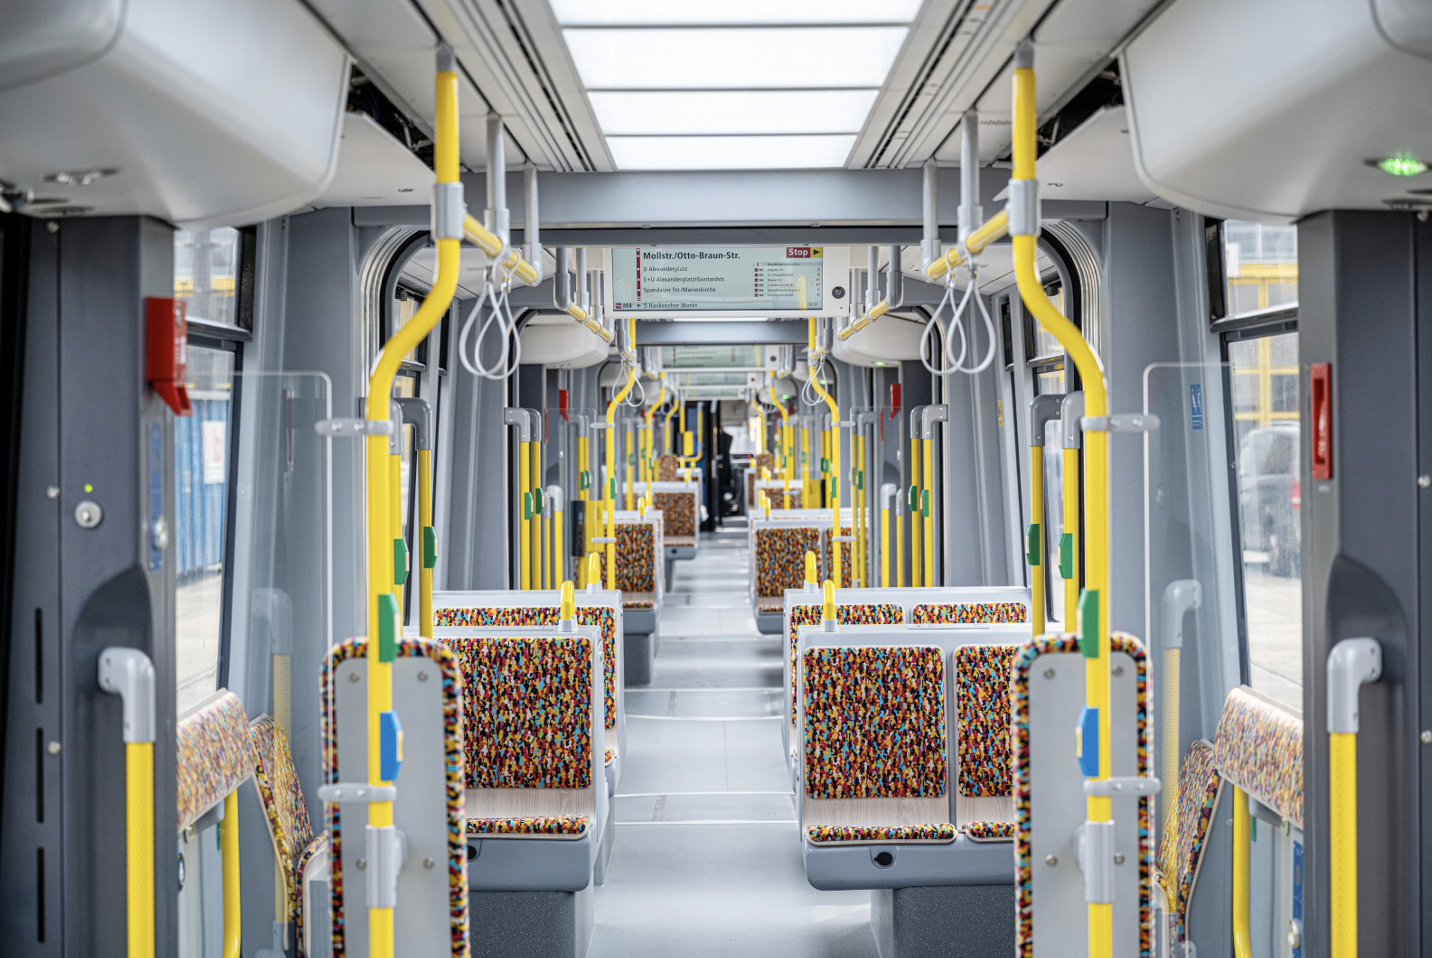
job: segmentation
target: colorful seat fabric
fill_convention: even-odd
[[[796,679],[799,627],[819,623],[823,611],[819,604],[802,604],[793,606],[786,633],[786,644],[791,678],[789,700],[790,720],[793,724],[796,719],[797,697],[797,686]],[[903,622],[903,607],[892,603],[836,605],[836,619],[838,624],[851,625],[899,624]],[[783,612],[783,604],[776,607],[776,611]]]
[[[265,715],[254,720],[250,727],[255,753],[255,781],[266,815],[285,894],[287,918],[298,932],[299,952],[303,952],[302,937],[303,875],[309,864],[327,848],[327,833],[314,836],[309,815],[286,735],[273,717]]]
[[[697,535],[697,496],[694,492],[655,492],[652,497],[654,508],[662,512],[664,517],[664,533],[667,538],[691,538]]]
[[[820,558],[821,564],[821,580],[834,579],[834,567],[833,540],[831,530],[822,530]],[[855,542],[841,542],[841,584],[848,586],[853,585],[853,556]],[[840,532],[841,537],[852,537],[855,531],[847,525]]]
[[[1022,603],[1016,602],[992,603],[918,604],[912,609],[911,622],[916,625],[983,624],[1016,624],[1028,621],[1028,608]]]
[[[813,647],[804,653],[804,781],[807,794],[816,799],[900,798],[937,797],[947,794],[947,737],[944,656],[939,648],[920,646]]]
[[[784,613],[784,606],[783,602],[762,602],[757,604],[757,615],[779,615]]]
[[[467,848],[463,834],[464,790],[464,766],[460,682],[457,659],[443,642],[407,637],[399,641],[396,658],[426,658],[433,662],[441,676],[443,700],[443,735],[446,775],[445,789],[448,842],[449,931],[453,958],[469,958],[468,915]],[[331,650],[324,662],[322,680],[323,747],[325,782],[337,782],[339,767],[336,704],[333,688],[334,673],[341,663],[366,656],[367,640],[360,638],[345,641]],[[329,839],[331,850],[330,900],[333,920],[332,958],[345,958],[347,953],[344,933],[344,880],[341,851],[344,835],[340,805],[328,805]],[[364,818],[352,824],[354,835],[350,840],[364,842]]]
[[[1030,722],[1030,685],[1036,661],[1043,656],[1059,654],[1076,655],[1080,654],[1078,635],[1050,633],[1021,645],[1011,672],[1013,781],[1016,821],[1016,958],[1034,958],[1032,885],[1034,868],[1031,841]],[[1153,768],[1148,711],[1149,691],[1149,664],[1145,648],[1135,636],[1116,632],[1111,634],[1111,653],[1125,653],[1135,662],[1137,687],[1138,775],[1152,776]],[[1139,860],[1140,901],[1140,926],[1139,958],[1153,958],[1152,917],[1153,889],[1152,804],[1148,796],[1137,800],[1138,827],[1142,842]]]
[[[961,830],[971,841],[980,842],[999,842],[1012,841],[1016,837],[1017,827],[1014,822],[968,822],[961,825]]]
[[[1193,743],[1185,755],[1179,773],[1177,802],[1174,814],[1166,825],[1158,856],[1160,877],[1170,899],[1170,910],[1174,917],[1176,940],[1185,941],[1187,912],[1194,889],[1221,788],[1222,780],[1215,765],[1213,746],[1204,740]]]
[[[1222,776],[1299,828],[1303,828],[1303,722],[1295,713],[1247,688],[1241,686],[1230,693],[1225,703],[1215,738],[1214,763]]]
[[[444,639],[456,659],[461,680],[464,715],[463,736],[467,788],[499,788],[584,789],[592,785],[592,742],[590,720],[591,642],[582,636],[546,636],[524,637],[486,636]]]
[[[806,840],[815,845],[900,843],[905,844],[948,844],[957,838],[957,828],[948,822],[910,825],[811,825],[806,828]]]
[[[233,692],[221,690],[181,718],[176,726],[177,752],[177,830],[181,832],[195,824],[201,816],[220,803],[254,772],[253,744],[248,731],[248,720],[243,704]]]
[[[756,490],[756,485],[763,475],[763,470],[775,470],[775,456],[770,453],[764,452],[756,454],[753,458],[746,474],[747,498],[747,509],[757,508],[759,502]]]
[[[624,593],[656,593],[657,540],[655,523],[651,521],[629,521],[616,523],[616,565],[615,588]],[[606,555],[604,548],[598,550],[602,579],[606,580]]]
[[[436,610],[434,614],[435,626],[502,627],[556,626],[560,611],[557,606],[532,606],[528,607],[452,607]],[[605,711],[605,728],[612,729],[617,728],[616,670],[619,638],[616,633],[616,618],[614,609],[608,606],[578,606],[576,610],[576,623],[583,626],[597,626],[600,631],[603,659]]]
[[[637,593],[633,594],[623,592],[623,605],[624,609],[653,609],[656,605],[655,595],[651,593]]]
[[[578,815],[544,816],[497,818],[468,818],[466,824],[466,833],[471,836],[490,838],[532,838],[577,839],[586,835],[591,823],[590,817]]]
[[[957,729],[957,787],[959,794],[974,797],[1003,797],[1011,795],[1012,785],[1010,738],[1011,704],[1009,674],[1019,647],[1011,645],[970,645],[957,648],[954,655]]]
[[[755,532],[755,594],[759,597],[781,597],[787,588],[798,588],[804,584],[804,564],[806,551],[820,553],[820,530],[814,527],[759,527]]]
[[[679,462],[677,456],[673,454],[663,454],[657,458],[657,481],[676,481],[678,477]]]

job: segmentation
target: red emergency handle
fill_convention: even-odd
[[[1311,366],[1310,384],[1312,441],[1311,446],[1311,464],[1313,479],[1330,480],[1333,476],[1333,436],[1332,413],[1331,369],[1330,363],[1321,363]]]

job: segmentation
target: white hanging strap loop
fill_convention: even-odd
[[[952,302],[954,286],[951,280],[947,279],[945,293],[940,302],[932,313],[921,336],[919,352],[920,360],[926,371],[933,375],[941,376],[947,375],[954,370],[947,368],[937,368],[930,363],[939,351],[930,342],[932,334],[938,327],[940,315],[947,303]]]

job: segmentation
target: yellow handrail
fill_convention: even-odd
[[[391,785],[384,772],[381,726],[383,715],[393,710],[392,667],[401,631],[394,588],[395,543],[401,536],[401,527],[392,527],[391,498],[399,491],[391,488],[389,466],[389,435],[373,432],[367,436],[368,610],[368,782],[375,787]],[[370,423],[390,423],[394,379],[402,361],[435,327],[451,304],[460,267],[461,239],[437,238],[437,271],[432,288],[411,320],[399,328],[383,348],[370,380],[364,415]],[[435,172],[438,184],[459,184],[457,75],[449,69],[440,69],[435,76]],[[370,958],[392,958],[394,951],[394,908],[369,905]],[[369,827],[390,830],[395,823],[392,800],[369,803]],[[515,251],[514,273],[523,261]],[[538,276],[529,268],[531,282]],[[500,252],[500,243],[490,255]]]
[[[926,268],[926,276],[931,280],[938,280],[946,276],[949,272],[968,261],[967,250],[969,255],[977,255],[989,246],[1009,233],[1010,223],[1008,212],[1003,209],[971,233],[963,247],[959,246],[952,247],[942,256],[932,261]]]
[[[224,800],[224,821],[220,824],[221,832],[222,886],[223,896],[223,958],[241,958],[242,928],[242,889],[240,865],[240,835],[238,790],[234,789]]]
[[[1031,511],[1031,523],[1028,533],[1027,556],[1030,566],[1031,580],[1032,633],[1035,638],[1046,632],[1046,552],[1044,538],[1044,484],[1045,480],[1044,445],[1031,445],[1030,491]]]
[[[154,828],[154,774],[153,741],[132,741],[125,744],[126,766],[126,860],[128,958],[154,958],[156,951],[155,915]]]
[[[1065,583],[1065,622],[1072,622],[1081,590],[1081,546],[1080,519],[1081,513],[1080,451],[1076,446],[1064,448],[1063,498],[1064,533],[1069,536],[1070,563]]]
[[[425,638],[433,638],[434,632],[433,578],[436,555],[436,537],[433,514],[432,448],[418,448],[417,456],[419,492],[418,493],[419,529],[416,536],[419,554],[419,622],[420,634]]]
[[[920,501],[923,528],[922,532],[924,547],[924,584],[928,586],[939,585],[936,581],[936,565],[935,504],[933,441],[933,436],[922,436],[921,443],[923,458],[923,478],[928,488],[922,490]],[[922,432],[926,431],[922,423]]]
[[[911,482],[910,500],[911,574],[911,586],[920,587],[925,585],[923,569],[924,553],[922,542],[922,487],[921,452],[916,410],[912,409],[909,414],[911,430],[911,453],[909,462]]]
[[[616,409],[629,395],[636,383],[636,367],[629,367],[627,383],[608,404],[606,415],[606,480],[604,484],[603,497],[606,503],[606,537],[609,541],[605,545],[606,567],[606,588],[616,589],[615,509],[616,505],[616,440],[615,427]]]
[[[534,589],[547,589],[548,580],[544,558],[544,542],[545,510],[539,512],[542,508],[542,442],[539,436],[534,433],[530,448],[532,463],[532,470],[530,491],[533,509],[533,520],[530,528],[532,539],[532,584]]]
[[[1358,832],[1357,735],[1353,732],[1331,732],[1329,736],[1330,938],[1332,958],[1357,958],[1359,949],[1358,928]]]
[[[563,501],[565,494],[560,486],[551,487],[559,492],[555,497],[549,496],[548,506],[552,512],[553,543],[552,548],[552,559],[554,582],[566,581],[565,528],[565,505]]]
[[[1097,746],[1098,770],[1090,779],[1107,780],[1111,773],[1110,654],[1108,611],[1110,607],[1109,542],[1109,453],[1107,432],[1091,430],[1086,433],[1087,587],[1079,603],[1078,617],[1086,663],[1086,707],[1097,715],[1098,741]],[[1021,231],[1012,233],[1017,286],[1026,307],[1042,327],[1058,339],[1078,371],[1085,393],[1087,416],[1093,418],[1109,416],[1107,379],[1100,360],[1076,326],[1063,316],[1047,295],[1036,268],[1038,222],[1018,225]],[[1035,187],[1037,121],[1032,46],[1025,43],[1017,54],[1014,81],[1014,132],[1012,196],[1018,199],[1023,189]],[[1088,903],[1088,952],[1091,958],[1108,958],[1112,952],[1112,902]],[[1112,822],[1112,805],[1109,796],[1089,795],[1085,802],[1090,823]]]
[[[855,539],[853,546],[854,563],[853,574],[854,584],[863,587],[865,583],[865,525],[866,499],[864,477],[865,453],[865,439],[863,431],[856,429],[854,457],[858,464],[854,471],[854,480],[852,494],[854,501],[852,528]]]
[[[881,586],[888,589],[891,585],[890,538],[890,497],[885,496],[882,488],[881,503],[881,540],[880,544],[881,560]]]
[[[534,517],[535,501],[531,494],[532,479],[531,474],[532,459],[530,451],[531,441],[521,440],[519,444],[519,485],[520,513],[519,558],[520,589],[527,590],[533,588],[533,557],[531,523]]]
[[[1251,833],[1248,797],[1242,790],[1230,784],[1230,796],[1233,806],[1233,838],[1233,935],[1235,958],[1254,958],[1251,943]]]

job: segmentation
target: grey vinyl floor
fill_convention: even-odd
[[[696,559],[677,562],[659,624],[661,641],[650,688],[627,690],[628,752],[615,804],[616,835],[606,884],[595,891],[595,929],[588,958],[876,958],[868,892],[818,892],[806,883],[792,795],[780,750],[780,638],[757,635],[746,590],[749,561],[744,528],[704,537]]]

